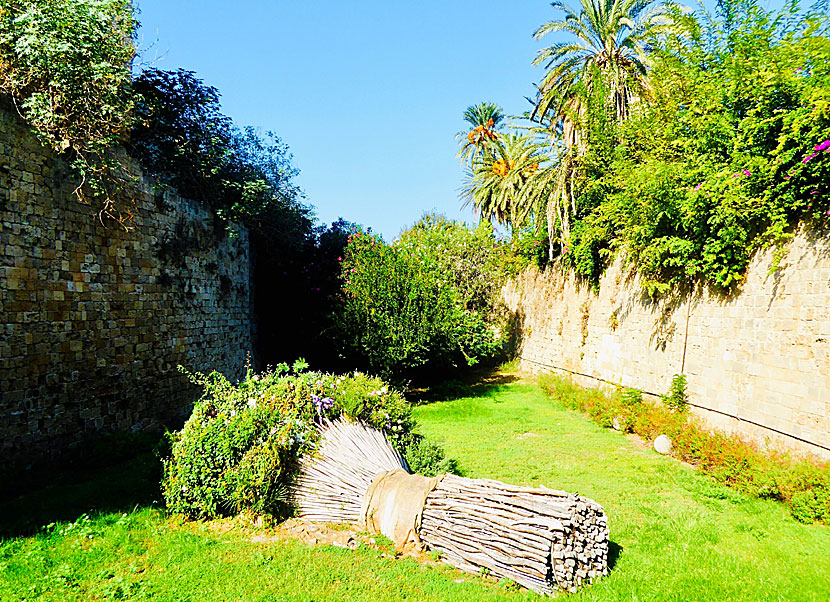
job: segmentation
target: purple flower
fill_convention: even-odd
[[[829,139],[815,146],[814,149],[817,152],[821,152],[830,149],[830,139]]]
[[[746,169],[742,171],[745,176],[751,176],[751,171],[750,171]]]
[[[817,155],[817,153],[814,153],[806,157],[802,160],[802,163],[805,164],[807,163]]]
[[[322,398],[316,394],[312,394],[311,397],[312,401],[316,407],[318,413],[323,414],[327,410],[333,406],[334,402],[333,398],[327,397]]]
[[[702,182],[701,182],[694,187],[694,191],[699,191],[703,184]]]

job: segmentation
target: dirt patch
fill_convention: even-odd
[[[255,543],[267,543],[283,541],[289,539],[298,540],[310,545],[331,545],[344,548],[357,549],[361,544],[380,549],[375,538],[348,528],[341,528],[318,524],[298,519],[289,519],[268,532],[255,535],[250,540]]]
[[[368,533],[358,531],[349,527],[316,523],[299,519],[289,519],[265,533],[259,533],[250,538],[252,542],[265,544],[291,540],[301,541],[308,545],[330,545],[343,548],[356,549],[363,545],[382,552],[381,556],[385,558],[411,557],[421,563],[430,565],[438,564],[425,553],[412,551],[404,554],[395,553],[394,546],[383,538],[379,538]]]

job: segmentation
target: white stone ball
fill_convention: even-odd
[[[670,454],[672,447],[672,443],[669,437],[665,435],[659,435],[654,442],[654,450],[661,454]]]

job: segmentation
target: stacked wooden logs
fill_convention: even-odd
[[[607,519],[601,507],[591,500],[580,496],[550,489],[518,487],[487,479],[469,479],[447,474],[427,497],[421,520],[420,537],[430,549],[440,551],[447,562],[464,570],[480,572],[484,569],[495,577],[511,579],[532,590],[542,593],[550,593],[554,590],[572,591],[607,572],[608,536]]]

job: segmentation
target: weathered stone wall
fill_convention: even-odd
[[[142,177],[130,230],[102,226],[95,207],[80,203],[72,194],[72,178],[63,162],[41,146],[15,113],[0,107],[0,370],[0,449],[5,466],[25,464],[53,456],[89,436],[113,430],[141,429],[180,419],[190,408],[197,393],[177,369],[180,364],[191,370],[219,370],[232,377],[239,376],[251,347],[251,321],[249,247],[245,230],[230,238],[221,226],[215,227],[209,212],[194,202],[152,192],[151,183]]]
[[[571,372],[578,381],[593,386],[602,381],[637,388],[656,395],[666,393],[673,375],[685,372],[692,409],[711,426],[757,442],[830,458],[830,238],[800,234],[791,241],[781,270],[770,274],[773,252],[761,253],[753,260],[740,294],[725,299],[706,293],[654,304],[643,296],[638,278],[625,270],[621,261],[615,262],[601,279],[598,293],[558,270],[528,271],[504,287],[503,298],[521,322],[520,354],[523,367],[532,371],[555,370]]]

